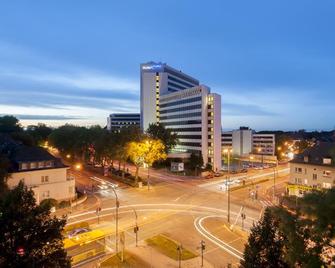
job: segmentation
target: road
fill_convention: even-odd
[[[173,175],[161,170],[150,170],[151,189],[149,191],[146,187],[134,188],[119,183],[119,187],[116,190],[120,200],[119,217],[119,233],[124,230],[126,239],[126,247],[135,247],[135,235],[133,231],[135,224],[134,209],[138,214],[139,238],[140,242],[157,234],[163,233],[178,241],[191,250],[196,251],[202,238],[206,241],[205,260],[215,266],[231,264],[237,265],[242,257],[243,248],[247,238],[247,233],[241,230],[242,226],[241,211],[245,212],[246,218],[243,223],[246,232],[259,219],[266,206],[273,205],[276,201],[273,197],[273,172],[270,168],[266,170],[252,170],[246,176],[245,180],[255,182],[245,187],[231,191],[231,203],[230,207],[231,215],[231,223],[227,224],[228,192],[220,190],[220,185],[227,177],[221,177],[209,180]],[[115,237],[116,233],[115,222],[115,198],[112,190],[100,190],[92,194],[89,190],[94,182],[89,178],[97,174],[82,170],[80,171],[72,171],[78,186],[87,189],[91,194],[87,204],[77,208],[68,217],[68,224],[85,221],[90,223],[90,228],[94,230],[102,230],[109,235],[109,248],[113,251],[115,247]],[[278,167],[278,174],[275,181],[275,192],[277,196],[281,194],[283,187],[288,179],[288,174],[287,166]],[[102,207],[99,225],[97,222],[96,207]],[[257,199],[253,198],[249,193],[257,189],[258,194]],[[231,176],[231,180],[236,180],[245,175],[238,174]],[[140,169],[140,175],[145,178],[148,170]],[[257,179],[264,182],[258,184]],[[128,167],[131,171],[134,167]]]

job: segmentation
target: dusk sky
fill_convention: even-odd
[[[289,129],[327,130],[335,128],[335,1],[282,0],[278,1],[172,1],[68,1],[1,1],[0,8],[0,114],[15,114],[26,124],[41,122],[53,125],[69,123],[84,125],[98,124],[105,125],[108,114],[115,112],[139,112],[140,74],[139,64],[150,61],[164,62],[193,76],[216,92],[222,94],[222,125],[224,129],[232,129],[244,125],[258,130]]]

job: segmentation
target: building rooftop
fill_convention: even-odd
[[[331,166],[335,167],[335,143],[329,142],[319,142],[314,146],[310,148],[308,148],[301,154],[296,155],[293,160],[289,162],[296,163],[306,164],[317,165]]]
[[[35,170],[55,168],[62,168],[67,166],[62,163],[61,159],[54,156],[47,151],[43,148],[35,146],[27,146],[14,140],[8,135],[0,135],[0,153],[4,154],[9,159],[10,163],[9,171],[10,173],[14,172],[18,172],[20,169],[20,163],[28,163],[49,162],[49,165],[37,165],[33,167],[28,167],[24,170]]]

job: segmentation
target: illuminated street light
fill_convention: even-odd
[[[76,171],[77,170],[80,170],[82,167],[83,166],[79,163],[78,162],[75,166]]]
[[[280,146],[278,146],[277,149],[279,151],[283,148]]]
[[[66,158],[70,159],[68,158],[71,158],[71,156],[72,155],[68,154],[67,153]]]

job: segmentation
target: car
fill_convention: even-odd
[[[247,173],[249,171],[245,168],[244,168],[239,171],[242,173]]]
[[[109,187],[110,186],[113,188],[117,188],[118,186],[118,184],[113,183],[109,183]]]
[[[237,174],[239,172],[236,170],[231,170],[230,173],[233,174]]]
[[[68,235],[69,238],[72,238],[80,234],[85,233],[89,231],[89,229],[85,228],[78,228],[76,229],[75,229],[69,232]]]
[[[214,177],[214,175],[213,174],[209,174],[205,176],[206,179],[210,179]]]
[[[216,172],[215,174],[214,172],[214,177],[219,177],[223,175],[224,174]]]
[[[104,190],[108,189],[108,185],[104,184],[99,184],[96,186],[102,190]]]

